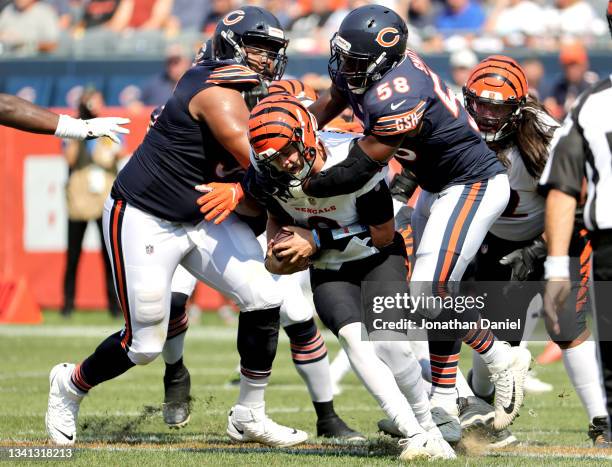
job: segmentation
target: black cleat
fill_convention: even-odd
[[[588,436],[592,441],[594,447],[601,448],[608,448],[612,447],[609,436],[609,428],[606,416],[601,416],[597,417],[594,417],[589,425]]]
[[[495,391],[493,391],[490,395],[486,396],[482,396],[476,393],[474,390],[472,383],[472,371],[471,368],[468,372],[466,379],[468,385],[474,394],[480,399],[481,399],[487,403],[487,404],[492,405],[494,404],[495,395]]]
[[[166,365],[166,372],[164,376],[164,383],[165,395],[162,410],[164,422],[171,428],[181,428],[187,425],[190,419],[190,375],[184,364],[173,370],[172,366]]]
[[[346,424],[337,414],[317,421],[317,436],[329,438],[339,438],[348,441],[365,441],[366,437],[360,433],[350,428]]]

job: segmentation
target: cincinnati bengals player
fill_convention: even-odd
[[[477,123],[484,139],[508,170],[511,192],[509,205],[491,227],[476,257],[475,280],[500,281],[514,280],[525,281],[537,281],[543,279],[543,265],[546,254],[546,246],[543,239],[545,199],[538,192],[538,183],[549,155],[551,138],[560,126],[536,99],[528,94],[528,84],[524,71],[516,61],[506,56],[489,56],[474,67],[463,90],[467,110]],[[588,340],[590,333],[586,325],[588,276],[591,247],[579,215],[574,231],[570,251],[573,281],[583,284],[575,289],[574,303],[569,303],[560,334],[549,331],[551,337],[562,349],[565,368],[590,420],[589,435],[595,444],[600,444],[607,429],[605,400],[600,387],[601,374],[597,363],[595,343]],[[493,396],[493,388],[481,360],[475,352],[473,360],[474,368],[467,378],[475,394],[487,401]],[[534,295],[541,292],[539,283],[534,282],[532,288],[525,284],[510,299],[516,312],[524,321],[529,303]],[[499,296],[500,305],[509,298]]]
[[[405,250],[402,237],[394,229],[392,199],[382,171],[353,193],[322,199],[295,198],[286,196],[289,186],[302,183],[309,176],[345,160],[355,135],[327,132],[316,133],[314,119],[303,104],[292,96],[278,95],[265,98],[250,112],[249,131],[253,162],[247,173],[246,186],[268,209],[266,268],[274,274],[291,274],[312,264],[310,270],[315,306],[322,321],[337,336],[353,367],[366,387],[406,437],[400,444],[404,447],[400,459],[407,460],[423,456],[431,458],[455,458],[455,454],[433,422],[418,363],[414,357],[397,351],[396,342],[379,341],[375,338],[391,337],[395,334],[377,330],[367,325],[370,340],[362,339],[361,306],[362,281],[372,281],[372,290],[363,289],[367,296],[385,296],[390,292],[389,285],[395,281],[406,283]],[[309,262],[293,262],[293,252],[303,249]],[[274,244],[279,232],[291,232],[289,240]],[[402,380],[394,379],[401,374]]]
[[[112,260],[117,292],[125,317],[125,328],[103,341],[95,352],[78,365],[60,364],[52,368],[46,426],[52,441],[59,444],[73,444],[76,437],[76,421],[81,401],[91,388],[127,371],[135,365],[149,364],[161,353],[167,336],[171,298],[170,289],[172,277],[179,263],[200,279],[233,299],[241,308],[238,329],[238,343],[242,370],[239,400],[228,415],[227,433],[234,441],[257,442],[272,446],[291,446],[308,438],[305,432],[276,424],[265,415],[264,394],[277,346],[281,298],[261,261],[261,249],[249,227],[239,219],[223,211],[218,214],[229,218],[223,225],[202,221],[195,186],[203,182],[229,181],[218,175],[216,168],[221,163],[226,169],[246,167],[249,163],[248,110],[240,92],[281,76],[285,66],[287,41],[276,17],[264,9],[246,6],[225,15],[219,22],[213,38],[213,60],[205,61],[185,72],[156,121],[117,178],[105,206],[104,217],[106,247]],[[230,206],[238,202],[241,192],[237,183],[221,194],[213,189],[214,197],[222,196]]]

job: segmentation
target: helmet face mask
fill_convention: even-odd
[[[295,139],[290,141],[282,148],[275,152],[271,152],[264,156],[260,154],[258,162],[268,167],[270,175],[274,178],[280,181],[285,180],[287,186],[294,187],[302,185],[309,176],[313,166],[315,158],[308,154],[300,135],[301,133],[300,129],[296,129],[295,134]]]
[[[464,93],[466,104],[466,109],[476,122],[481,133],[486,142],[492,142],[501,140],[515,132],[522,109],[522,103],[516,101],[512,102],[502,101],[480,97],[464,88]]]

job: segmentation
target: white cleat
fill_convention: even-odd
[[[539,394],[553,391],[553,387],[552,385],[541,380],[531,371],[529,371],[525,379],[524,388],[524,392],[528,394]]]
[[[307,440],[308,436],[306,432],[293,428],[280,425],[276,423],[266,416],[264,407],[253,409],[240,405],[236,405],[229,411],[228,420],[227,433],[233,440],[241,442],[258,442],[265,445],[273,447],[286,447],[295,445],[303,442]]]
[[[509,347],[510,355],[510,362],[507,367],[496,372],[492,373],[491,380],[495,387],[495,416],[493,424],[495,430],[501,430],[509,426],[516,417],[523,402],[524,398],[524,385],[531,361],[531,355],[528,349],[518,347]]]
[[[461,425],[459,417],[459,409],[456,403],[450,404],[438,404],[436,398],[431,398],[431,414],[434,422],[444,438],[447,442],[456,443],[460,441],[461,437]]]
[[[438,459],[455,459],[456,455],[451,446],[443,439],[439,433],[425,432],[418,433],[409,438],[401,439],[398,443],[403,449],[400,455],[400,460],[405,461],[409,461],[417,459],[427,459],[431,460]]]
[[[80,402],[84,396],[78,393],[73,389],[69,387],[69,379],[75,366],[74,364],[62,363],[53,367],[49,376],[50,387],[47,412],[45,417],[46,429],[49,436],[52,442],[59,445],[74,445],[76,437],[76,426]]]

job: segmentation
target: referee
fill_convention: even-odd
[[[574,223],[574,216],[585,176],[587,183],[587,196],[584,208],[584,222],[589,232],[593,247],[592,266],[592,276],[594,280],[594,298],[602,374],[607,400],[608,419],[612,416],[612,281],[612,269],[612,74],[590,88],[581,95],[553,140],[551,153],[540,181],[540,188],[547,193],[545,224],[548,254],[545,264],[545,277],[547,281],[544,302],[546,317],[555,332],[559,332],[558,316],[570,291],[568,251]],[[608,4],[607,18],[612,35],[612,0]]]

